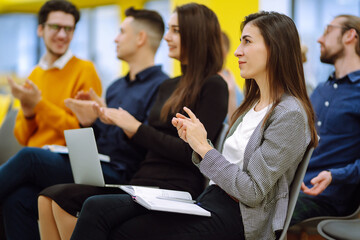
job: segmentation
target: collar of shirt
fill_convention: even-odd
[[[44,70],[48,70],[53,68],[57,68],[60,70],[65,67],[65,66],[70,60],[74,55],[73,54],[69,48],[66,52],[51,65],[45,60],[45,55],[42,56],[39,62],[38,66]]]
[[[329,78],[329,80],[339,81],[340,80],[345,80],[346,78],[350,80],[353,84],[354,83],[360,80],[360,70],[359,70],[352,72],[339,79],[336,79],[335,76],[335,72],[333,72]]]
[[[125,76],[125,80],[130,84],[133,82],[144,81],[149,78],[147,77],[154,72],[160,71],[161,70],[161,66],[159,65],[154,65],[156,66],[149,67],[142,71],[137,74],[136,73],[135,79],[134,81],[130,81],[129,73]]]

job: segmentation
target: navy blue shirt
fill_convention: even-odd
[[[318,175],[321,171],[326,170],[331,171],[332,177],[332,182],[325,191],[318,196],[322,200],[329,201],[340,214],[347,214],[353,201],[352,196],[356,188],[356,185],[360,183],[360,83],[360,70],[351,73],[341,79],[336,79],[334,73],[326,82],[322,83],[316,88],[311,96],[311,100],[316,114],[316,127],[320,138],[318,147],[314,150],[304,181],[308,187],[312,186],[309,181]]]
[[[155,100],[159,85],[169,77],[161,71],[161,66],[154,66],[144,70],[136,75],[136,79],[131,82],[128,75],[117,80],[109,86],[106,92],[106,103],[108,108],[123,108],[141,122],[145,121]],[[145,158],[146,150],[138,145],[130,141],[125,134],[122,129],[114,125],[108,125],[103,123],[98,119],[92,126],[94,130],[98,147],[98,151],[103,154],[109,155],[111,160],[110,163],[116,169],[123,172],[129,180],[138,168],[140,162]]]

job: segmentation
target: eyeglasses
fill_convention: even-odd
[[[325,36],[331,32],[331,29],[336,28],[340,28],[344,30],[349,30],[349,28],[343,26],[335,25],[328,24],[325,28],[323,35],[324,36]]]
[[[55,24],[45,23],[44,25],[48,26],[50,30],[54,33],[57,33],[63,28],[66,34],[72,34],[74,31],[75,27],[73,26],[65,26],[57,24]]]

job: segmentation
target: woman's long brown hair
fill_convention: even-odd
[[[181,45],[180,61],[181,63],[182,77],[176,89],[165,103],[161,112],[161,118],[164,122],[170,113],[171,114],[181,111],[182,106],[193,107],[207,78],[215,74],[221,70],[223,63],[223,58],[221,48],[221,35],[220,26],[217,17],[213,11],[202,4],[191,3],[176,7],[175,11],[178,17]]]
[[[310,101],[306,91],[305,81],[302,62],[299,36],[294,21],[285,15],[274,12],[259,12],[247,16],[241,25],[241,32],[246,24],[252,24],[258,28],[265,42],[268,52],[267,67],[270,92],[270,97],[273,101],[272,107],[267,115],[265,116],[265,120],[268,119],[272,111],[279,103],[283,92],[295,97],[300,101],[307,115],[309,127],[311,135],[311,141],[309,146],[317,146],[318,140],[315,125],[315,115]],[[237,110],[236,110],[231,119],[231,125],[233,125],[237,118],[250,109],[260,98],[260,91],[258,86],[253,79],[245,79],[244,100]]]

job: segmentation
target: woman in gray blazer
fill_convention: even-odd
[[[238,59],[241,76],[246,79],[244,100],[233,116],[230,130],[221,153],[214,149],[207,140],[207,133],[203,125],[189,108],[183,107],[188,116],[178,114],[172,120],[173,125],[177,128],[179,136],[194,149],[193,160],[203,174],[211,180],[210,185],[197,199],[197,204],[211,212],[211,217],[206,217],[162,212],[150,211],[131,201],[120,201],[116,195],[96,196],[86,200],[73,235],[71,239],[82,239],[83,234],[88,232],[97,239],[167,239],[196,239],[212,240],[219,239],[275,239],[283,228],[288,205],[289,188],[297,167],[307,148],[317,146],[317,137],[314,125],[314,114],[306,90],[303,71],[299,38],[295,25],[288,16],[272,12],[261,12],[247,16],[241,26],[242,33],[241,42],[235,54]],[[106,214],[117,211],[116,223],[109,221]]]
[[[203,174],[209,178],[214,185],[210,185],[198,200],[202,206],[212,212],[212,220],[207,221],[207,227],[211,228],[212,234],[229,239],[275,239],[280,235],[284,224],[288,206],[289,188],[294,176],[296,168],[302,159],[307,148],[317,146],[317,137],[314,125],[314,115],[312,107],[306,93],[302,64],[299,38],[295,25],[291,19],[283,14],[262,12],[247,16],[241,27],[242,33],[241,42],[234,54],[238,59],[241,76],[246,79],[245,86],[245,99],[233,116],[230,130],[224,144],[222,155],[207,142],[205,129],[190,109],[184,108],[190,117],[179,114],[173,120],[173,125],[177,127],[179,136],[191,146],[195,152],[193,160]],[[230,198],[233,202],[230,207],[223,207]],[[215,237],[202,239],[221,239]]]

